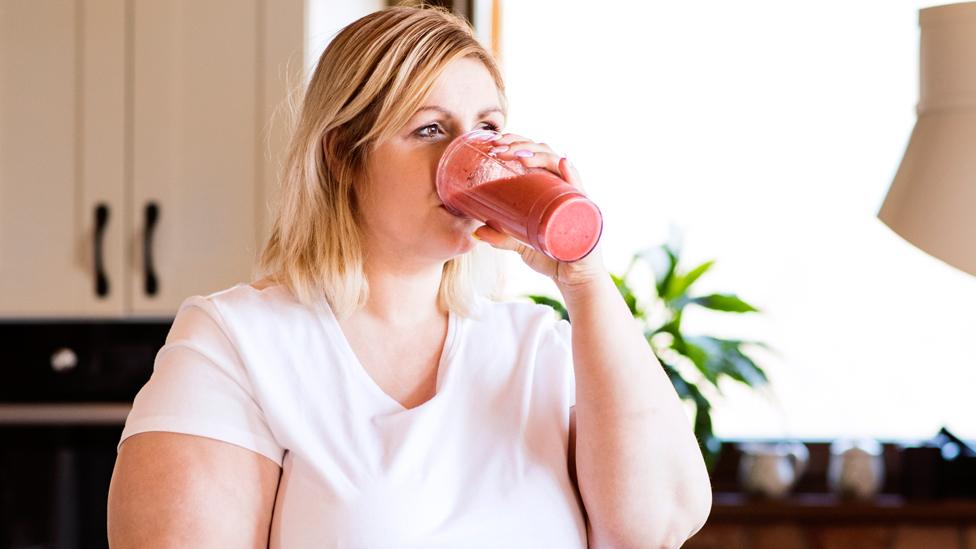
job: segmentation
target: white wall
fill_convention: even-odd
[[[309,80],[320,55],[331,40],[346,25],[367,14],[384,8],[386,3],[382,0],[306,0],[306,39],[305,66],[306,82]]]

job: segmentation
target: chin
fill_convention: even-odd
[[[470,235],[478,225],[475,223],[470,226],[470,230],[466,227],[462,230],[454,229],[442,235],[435,250],[432,250],[434,255],[446,260],[468,253],[476,247],[479,242]]]
[[[474,249],[478,245],[478,241],[470,236],[470,232],[467,232],[462,235],[454,239],[454,244],[452,253],[448,253],[449,257],[453,257],[467,253]]]
[[[429,244],[436,249],[430,251],[435,255],[448,259],[468,252],[476,246],[478,241],[471,236],[474,230],[482,224],[476,219],[455,216],[441,207],[438,212],[447,220],[441,219],[437,221],[436,226],[431,228],[426,234],[430,235],[437,234],[436,244],[431,238],[426,239]]]

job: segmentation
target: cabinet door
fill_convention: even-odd
[[[80,2],[69,0],[0,0],[0,318],[99,316],[118,315],[124,311],[123,249],[124,120],[124,51],[125,37],[123,0]]]
[[[262,125],[260,53],[259,0],[137,0],[133,1],[132,168],[132,224],[130,236],[134,262],[131,269],[132,315],[172,315],[182,300],[193,294],[206,294],[249,279],[257,244],[259,181]]]

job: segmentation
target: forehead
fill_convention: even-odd
[[[456,118],[464,115],[461,113],[456,113],[449,109],[438,105],[425,105],[417,111],[417,115],[428,114],[438,114],[450,118]],[[492,106],[480,110],[476,115],[476,118],[483,118],[494,114],[498,114],[504,116],[504,114],[500,107],[496,106]]]
[[[449,115],[465,116],[469,114],[475,114],[480,117],[490,114],[494,111],[501,113],[498,91],[495,82],[487,68],[477,59],[461,58],[450,63],[438,77],[422,107],[416,113],[422,112]]]

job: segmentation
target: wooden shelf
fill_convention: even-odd
[[[883,445],[886,476],[881,496],[868,501],[845,500],[835,496],[828,487],[827,479],[830,459],[830,441],[804,441],[810,453],[810,460],[792,495],[778,500],[746,496],[740,490],[738,475],[740,457],[738,441],[727,441],[711,476],[713,492],[713,507],[705,527],[684,545],[683,549],[976,549],[976,496],[965,499],[926,499],[904,496],[900,494],[933,495],[948,488],[955,493],[976,493],[965,486],[971,479],[960,477],[962,484],[939,480],[925,464],[906,459],[901,447],[911,445],[911,441],[885,441]]]
[[[841,499],[832,494],[820,493],[796,494],[780,500],[754,498],[738,493],[719,493],[713,494],[713,506],[709,522],[764,523],[785,521],[804,522],[855,523],[878,522],[923,522],[927,524],[945,524],[976,523],[976,500],[951,500],[917,501],[908,500],[898,495],[881,495],[871,501],[854,501]]]

